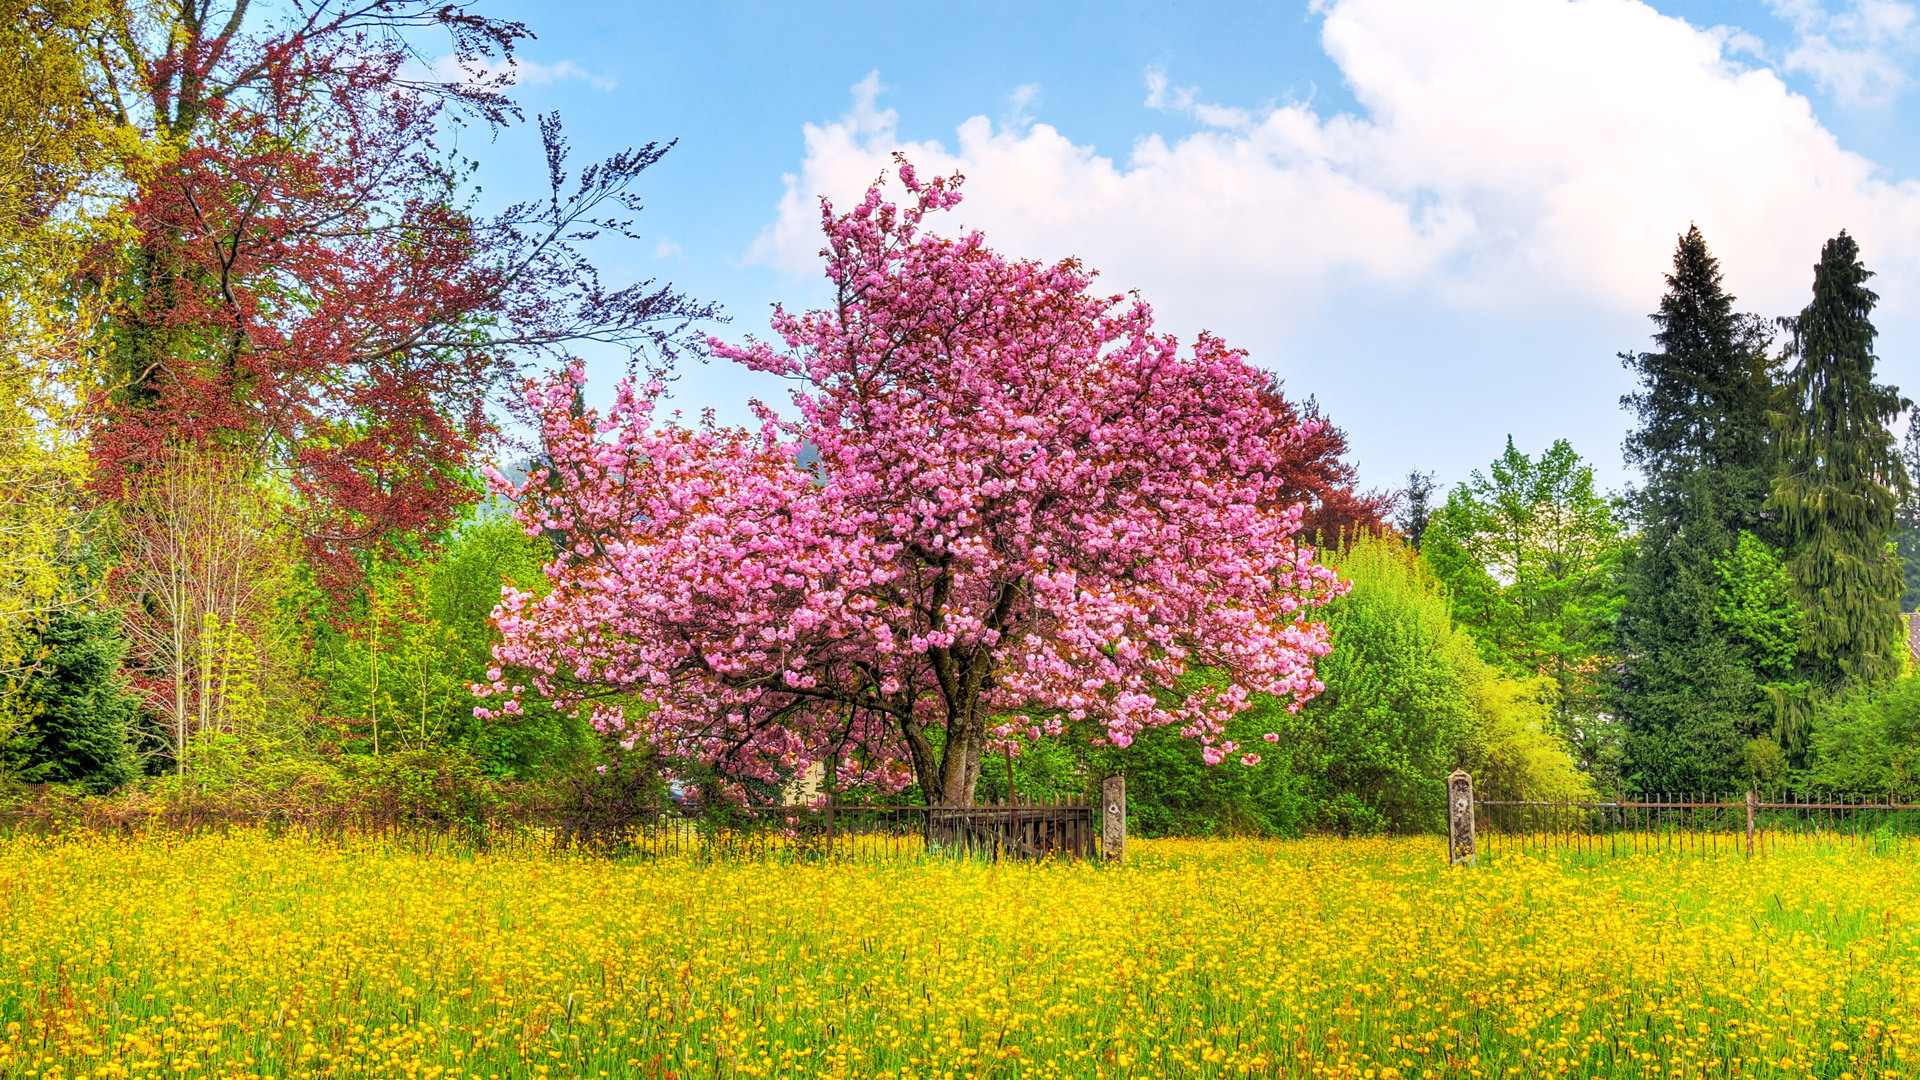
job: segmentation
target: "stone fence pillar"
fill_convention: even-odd
[[[1472,779],[1465,771],[1456,771],[1448,777],[1448,804],[1450,859],[1452,865],[1477,866],[1475,840],[1474,801]]]
[[[1102,845],[1106,861],[1124,862],[1126,842],[1126,786],[1124,776],[1112,776],[1103,780],[1101,805],[1102,817]]]

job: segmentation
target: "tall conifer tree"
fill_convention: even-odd
[[[1874,328],[1869,317],[1877,297],[1865,284],[1871,275],[1860,263],[1858,244],[1844,231],[1823,246],[1810,305],[1782,324],[1790,332],[1789,355],[1793,362],[1776,422],[1780,465],[1768,505],[1776,514],[1794,589],[1806,615],[1795,671],[1805,688],[1781,702],[1782,739],[1793,754],[1802,753],[1813,703],[1848,687],[1888,680],[1900,672],[1905,641],[1898,603],[1905,586],[1898,557],[1889,550],[1898,505],[1909,483],[1888,424],[1908,404],[1894,388],[1874,382]]]
[[[1625,602],[1619,629],[1624,663],[1614,687],[1613,705],[1625,725],[1628,781],[1643,790],[1734,790],[1748,780],[1751,741],[1765,724],[1755,658],[1716,612],[1723,586],[1715,562],[1730,557],[1743,532],[1766,533],[1763,509],[1773,479],[1768,417],[1773,383],[1764,322],[1736,312],[1718,266],[1696,226],[1680,237],[1666,294],[1653,318],[1657,351],[1622,356],[1640,378],[1640,390],[1622,400],[1640,419],[1626,443],[1627,459],[1642,469],[1646,483],[1632,498],[1640,539],[1625,572]]]
[[[1895,546],[1903,567],[1905,590],[1900,602],[1903,613],[1920,611],[1920,488],[1911,486],[1896,510]],[[1907,430],[1901,445],[1901,461],[1911,484],[1920,478],[1920,409],[1909,409]]]

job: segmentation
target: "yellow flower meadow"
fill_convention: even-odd
[[[1912,860],[1843,848],[1778,848],[1765,857],[1504,855],[1473,870],[1446,870],[1439,840],[1136,843],[1129,866],[988,864],[919,859],[853,864],[600,861],[533,848],[476,852],[419,841],[323,841],[236,834],[227,838],[0,840],[0,1078],[33,1080],[386,1078],[392,1080],[768,1077],[986,1078],[1219,1076],[1436,1077],[1867,1077],[1915,1075],[1920,1057],[1920,883]]]

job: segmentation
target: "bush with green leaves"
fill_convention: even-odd
[[[434,556],[408,563],[391,562],[375,565],[356,609],[332,619],[316,597],[310,621],[312,671],[318,690],[317,712],[335,722],[344,751],[378,756],[397,749],[456,748],[473,756],[490,776],[523,780],[559,775],[595,756],[596,735],[583,717],[530,700],[523,713],[486,720],[475,718],[471,685],[489,680],[497,632],[489,621],[504,581],[543,591],[542,562],[548,553],[546,541],[529,537],[510,519],[481,516],[463,523]]]
[[[1811,736],[1812,765],[1803,778],[1802,786],[1843,795],[1876,798],[1894,797],[1907,803],[1920,798],[1920,676],[1908,676],[1881,687],[1864,687],[1825,703],[1817,715]]]
[[[1444,586],[1424,558],[1396,538],[1361,536],[1326,557],[1353,589],[1324,609],[1333,648],[1317,665],[1326,689],[1296,715],[1264,698],[1234,720],[1227,735],[1258,754],[1257,764],[1204,765],[1197,746],[1172,731],[1142,733],[1127,750],[1089,749],[1085,761],[1089,775],[1127,774],[1132,825],[1144,834],[1293,833],[1312,828],[1352,832],[1409,832],[1440,828],[1444,816],[1445,778],[1456,767],[1470,770],[1483,792],[1496,797],[1573,798],[1590,791],[1589,777],[1578,769],[1554,723],[1555,688],[1544,680],[1514,678],[1483,660],[1477,642],[1454,623]]]

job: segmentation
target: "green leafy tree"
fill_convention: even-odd
[[[1780,465],[1768,505],[1779,517],[1779,539],[1806,619],[1794,676],[1805,690],[1778,700],[1780,742],[1796,761],[1804,759],[1808,732],[1819,699],[1891,680],[1903,670],[1906,645],[1898,602],[1905,587],[1901,567],[1891,548],[1896,509],[1909,483],[1887,424],[1909,405],[1894,388],[1875,382],[1874,328],[1869,318],[1877,296],[1865,286],[1870,274],[1860,262],[1858,245],[1845,231],[1825,244],[1816,268],[1812,303],[1783,324],[1789,332],[1790,369],[1776,426]]]
[[[1748,612],[1723,594],[1728,572],[1755,572],[1767,548],[1749,533],[1764,528],[1763,512],[1774,474],[1769,422],[1773,374],[1764,322],[1736,312],[1719,267],[1697,227],[1679,239],[1661,308],[1654,314],[1656,350],[1622,356],[1641,386],[1622,400],[1640,422],[1626,441],[1627,460],[1642,470],[1646,482],[1628,501],[1639,535],[1623,572],[1623,602],[1618,631],[1621,671],[1611,687],[1610,703],[1625,728],[1629,781],[1641,790],[1733,790],[1747,783],[1747,744],[1768,725],[1760,682],[1780,674],[1757,675],[1752,645],[1723,631],[1729,611]],[[1734,567],[1721,567],[1742,543]]]
[[[1264,699],[1236,720],[1228,735],[1258,755],[1253,764],[1206,767],[1192,744],[1144,737],[1125,750],[1106,750],[1089,772],[1118,767],[1129,775],[1129,795],[1149,830],[1291,832],[1308,826],[1359,832],[1436,829],[1444,817],[1445,775],[1458,766],[1473,772],[1484,791],[1507,797],[1562,798],[1584,793],[1588,785],[1558,736],[1538,678],[1516,679],[1482,660],[1475,641],[1454,624],[1442,583],[1424,559],[1398,539],[1362,536],[1327,557],[1353,589],[1325,609],[1333,649],[1316,667],[1326,689],[1297,714]]]
[[[1753,670],[1775,683],[1790,677],[1805,623],[1805,614],[1793,592],[1793,581],[1776,553],[1750,533],[1742,533],[1732,553],[1713,562],[1718,585],[1714,615],[1725,634],[1745,648],[1745,658]]]
[[[374,562],[350,620],[326,619],[328,600],[315,591],[309,629],[312,636],[311,672],[321,690],[320,712],[345,726],[349,750],[377,756],[398,750],[457,749],[474,756],[491,775],[528,778],[568,766],[594,754],[595,734],[582,718],[531,702],[522,713],[483,721],[475,717],[471,685],[488,681],[498,636],[490,620],[505,580],[536,589],[544,586],[539,566],[547,554],[547,541],[528,537],[509,519],[482,516],[461,524],[437,553],[411,560]]]
[[[1920,797],[1920,677],[1906,677],[1884,686],[1858,688],[1822,704],[1818,723],[1811,732],[1811,779],[1820,790],[1876,798],[1892,797],[1907,803]]]
[[[1592,470],[1564,439],[1556,442],[1536,459],[1517,451],[1510,437],[1505,451],[1486,474],[1476,470],[1468,482],[1455,487],[1424,533],[1421,550],[1447,585],[1453,618],[1477,638],[1485,660],[1516,676],[1543,678],[1545,698],[1563,735],[1579,747],[1585,766],[1592,769],[1608,756],[1600,696],[1603,674],[1611,659],[1611,629],[1618,607],[1618,568],[1627,548],[1624,532],[1609,500],[1595,490]]]

